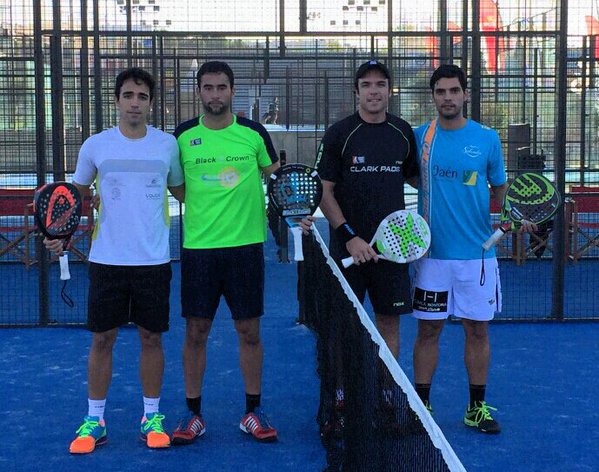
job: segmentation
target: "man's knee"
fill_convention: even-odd
[[[240,342],[247,345],[254,346],[259,345],[261,341],[260,336],[260,329],[259,318],[254,318],[246,320],[235,320],[235,326],[239,336]]]

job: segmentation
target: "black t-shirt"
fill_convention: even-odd
[[[367,123],[356,113],[331,126],[326,132],[321,143],[316,164],[321,179],[335,182],[334,195],[348,223],[360,237],[369,242],[383,218],[394,211],[405,209],[404,190],[405,179],[418,175],[417,150],[414,134],[410,125],[404,120],[389,113],[385,122],[377,124]],[[343,257],[347,254],[344,244],[340,244],[331,230],[331,252],[334,257]]]

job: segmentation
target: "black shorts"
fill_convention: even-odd
[[[171,263],[147,266],[119,266],[90,263],[89,272],[88,323],[88,329],[93,332],[104,332],[131,322],[151,332],[166,332],[169,327],[169,309],[170,283],[172,276]]]
[[[382,315],[400,315],[412,312],[411,297],[411,289],[408,265],[391,262],[380,259],[377,263],[373,262],[351,266],[347,269],[342,269],[346,278],[359,300],[363,303],[367,291],[375,313]]]
[[[264,308],[264,266],[263,243],[235,247],[208,249],[183,249],[181,255],[181,290],[182,312],[184,317],[198,317],[214,319],[221,297],[223,295],[234,319],[248,319],[262,316]]]

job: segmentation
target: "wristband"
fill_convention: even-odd
[[[357,236],[357,235],[347,222],[345,222],[335,229],[335,233],[338,239],[345,243],[349,242],[352,239]]]

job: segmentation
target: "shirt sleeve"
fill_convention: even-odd
[[[75,172],[73,176],[73,181],[82,185],[91,185],[96,176],[97,170],[96,166],[93,160],[93,150],[94,146],[93,142],[96,138],[93,136],[85,140],[80,149],[76,166]]]
[[[167,180],[167,185],[170,187],[175,187],[184,184],[184,174],[182,169],[180,160],[178,143],[173,136],[171,141],[170,139],[169,153],[170,157],[169,162],[169,172]]]
[[[261,138],[259,147],[258,152],[258,164],[261,168],[270,166],[279,160],[278,155],[275,149],[270,136],[268,132],[265,128],[260,125],[259,134]]]
[[[337,182],[341,180],[342,170],[342,156],[338,144],[338,136],[334,128],[329,128],[323,137],[319,149],[315,165],[321,179],[333,182]]]
[[[404,178],[408,179],[417,176],[419,172],[418,165],[418,151],[415,136],[411,126],[408,125],[406,131],[406,137],[408,138],[409,148],[408,153],[406,157],[402,163],[402,170]]]
[[[504,184],[507,180],[501,144],[498,134],[495,130],[490,130],[492,141],[488,163],[488,177],[489,183],[493,186],[499,186]]]

